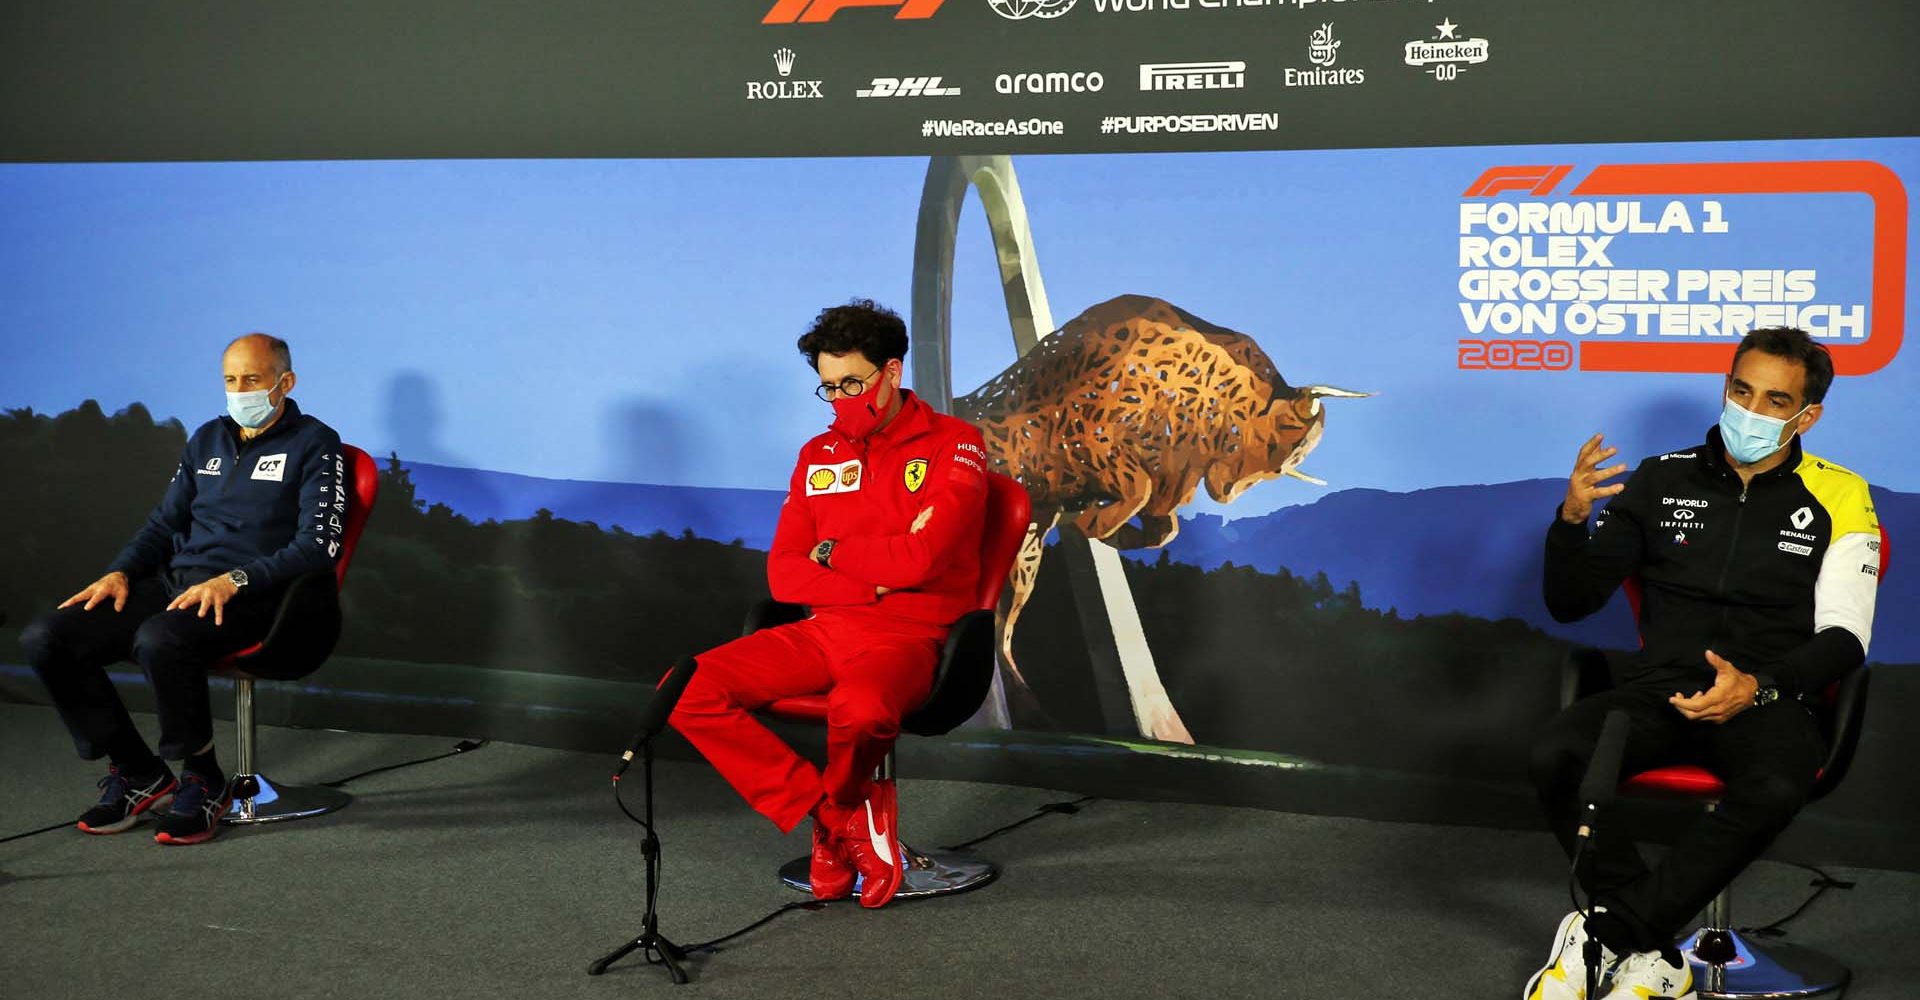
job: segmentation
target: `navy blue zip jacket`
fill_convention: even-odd
[[[348,502],[340,440],[334,429],[306,414],[289,398],[279,419],[264,433],[242,444],[239,425],[225,415],[200,426],[189,439],[165,496],[135,537],[108,568],[136,579],[168,570],[177,589],[238,569],[248,575],[247,593],[281,587],[303,574],[333,569],[339,556]]]
[[[1646,459],[1598,515],[1593,533],[1555,517],[1547,538],[1544,581],[1545,603],[1558,622],[1572,622],[1599,610],[1627,576],[1638,575],[1644,588],[1638,623],[1644,646],[1629,667],[1627,682],[1673,692],[1704,690],[1715,678],[1703,652],[1710,648],[1768,686],[1779,686],[1788,695],[1813,694],[1866,660],[1874,615],[1882,545],[1879,524],[1866,481],[1855,473],[1803,450],[1797,434],[1784,463],[1744,484],[1729,465],[1717,426],[1700,447]]]

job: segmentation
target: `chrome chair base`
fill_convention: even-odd
[[[1839,995],[1850,982],[1850,970],[1825,955],[1795,945],[1770,943],[1762,949],[1732,930],[1701,928],[1681,946],[1683,955],[1691,965],[1696,993],[1699,998],[1795,998]]]
[[[235,798],[223,821],[230,824],[256,824],[316,816],[343,808],[353,800],[350,794],[338,789],[321,786],[293,786],[277,784],[264,775],[240,775],[235,777]]]
[[[985,885],[999,876],[999,869],[990,862],[973,856],[954,852],[920,852],[903,843],[902,848],[908,862],[905,878],[895,899],[910,899],[959,893]],[[810,893],[810,857],[802,856],[782,866],[779,875],[783,883],[796,890]],[[857,879],[854,892],[860,888]]]

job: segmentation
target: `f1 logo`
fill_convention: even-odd
[[[1509,190],[1523,190],[1534,196],[1544,196],[1550,193],[1571,170],[1571,165],[1553,166],[1502,166],[1488,169],[1464,192],[1463,197],[1492,197]]]
[[[930,19],[946,0],[779,0],[762,20],[763,24],[821,23],[829,20],[842,9],[858,7],[880,7],[899,8],[893,19],[900,20]]]

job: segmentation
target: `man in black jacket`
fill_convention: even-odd
[[[1637,576],[1643,591],[1638,613],[1642,643],[1615,689],[1581,700],[1558,715],[1532,744],[1531,771],[1551,826],[1570,855],[1576,847],[1577,789],[1608,712],[1623,709],[1630,721],[1624,772],[1677,763],[1702,763],[1725,781],[1723,802],[1681,835],[1658,865],[1648,867],[1631,841],[1600,830],[1581,878],[1598,909],[1590,922],[1573,913],[1563,920],[1548,964],[1528,984],[1526,998],[1584,998],[1582,946],[1589,934],[1603,944],[1610,998],[1691,997],[1691,976],[1673,945],[1677,933],[1779,833],[1804,803],[1825,755],[1824,737],[1803,699],[1817,697],[1835,680],[1864,662],[1871,633],[1882,537],[1864,479],[1802,450],[1799,438],[1819,421],[1833,372],[1829,354],[1802,330],[1755,329],[1740,343],[1724,385],[1721,420],[1701,446],[1644,460],[1625,483],[1608,484],[1626,465],[1603,466],[1615,453],[1598,434],[1584,444],[1546,542],[1544,587],[1547,606],[1558,621],[1575,621],[1600,609],[1625,579]],[[1590,536],[1586,524],[1595,502],[1610,497]]]
[[[129,829],[148,813],[159,812],[158,843],[191,845],[213,837],[232,797],[215,755],[206,671],[216,660],[259,642],[269,629],[286,584],[306,573],[333,571],[348,510],[339,435],[302,411],[289,396],[296,383],[286,342],[254,333],[232,342],[222,360],[229,414],[207,423],[191,436],[162,501],[105,575],[26,628],[20,639],[29,661],[45,686],[84,759],[110,758],[101,798],[76,824],[84,832],[107,835]],[[129,658],[142,668],[153,685],[161,729],[158,756],[138,733],[104,668]],[[178,782],[163,759],[185,761]]]

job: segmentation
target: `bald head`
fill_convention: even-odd
[[[264,333],[255,332],[244,335],[231,342],[226,349],[224,357],[230,360],[235,359],[236,354],[256,365],[264,364],[275,375],[283,374],[292,370],[290,348],[284,340]]]

